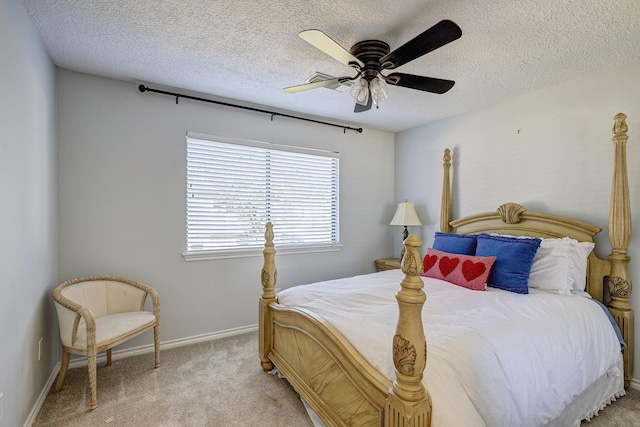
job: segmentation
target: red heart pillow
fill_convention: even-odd
[[[437,260],[439,258],[435,255],[431,256],[426,254],[423,260],[423,271],[427,271],[431,269]]]
[[[461,270],[464,277],[467,281],[471,281],[476,278],[482,275],[486,270],[486,265],[481,262],[476,262],[469,260],[465,260],[462,265],[462,269]]]
[[[452,272],[459,263],[460,259],[456,257],[450,258],[447,256],[443,256],[438,263],[439,269],[442,275],[446,277]]]
[[[423,261],[423,265],[424,269],[421,275],[447,281],[453,284],[475,290],[485,290],[491,269],[496,260],[496,256],[483,257],[455,254],[439,251],[429,247]]]

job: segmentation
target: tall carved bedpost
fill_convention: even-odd
[[[631,237],[631,219],[626,154],[627,133],[626,114],[619,113],[614,117],[613,136],[612,140],[615,147],[614,167],[609,219],[609,238],[612,248],[612,252],[609,257],[611,264],[611,271],[608,280],[608,285],[610,296],[609,308],[620,328],[627,346],[624,352],[625,387],[629,386],[633,372],[634,336],[634,318],[630,303],[630,298],[632,287],[628,269],[629,257],[627,252]]]
[[[393,357],[395,369],[395,378],[385,406],[385,426],[394,427],[426,427],[430,426],[431,410],[431,401],[430,396],[422,384],[423,372],[426,365],[427,347],[423,326],[421,312],[427,297],[422,289],[424,284],[419,276],[422,270],[420,251],[423,242],[414,235],[410,235],[405,241],[406,253],[400,265],[405,276],[401,282],[401,286],[396,295],[399,307],[398,321],[395,335],[393,339]]]
[[[450,149],[446,148],[444,152],[443,161],[444,161],[443,166],[444,170],[442,194],[441,204],[440,227],[440,232],[450,232],[451,228],[449,224],[451,220],[451,195],[450,172],[451,160]]]
[[[274,367],[268,356],[271,346],[272,338],[271,323],[271,312],[269,306],[270,303],[276,300],[275,285],[277,278],[277,272],[275,264],[275,255],[276,251],[273,240],[274,236],[272,222],[266,223],[265,239],[265,243],[263,251],[264,262],[261,274],[261,280],[263,291],[259,303],[259,354],[262,366],[265,371],[270,371]]]

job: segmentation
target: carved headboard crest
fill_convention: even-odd
[[[520,218],[521,214],[525,212],[526,208],[516,203],[507,203],[498,207],[497,211],[500,215],[502,222],[509,224],[515,224],[520,222]]]

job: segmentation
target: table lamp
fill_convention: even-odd
[[[419,226],[423,225],[417,215],[413,204],[406,200],[399,204],[394,216],[389,225],[397,225],[404,226],[403,237],[403,242],[407,239],[409,233],[408,232],[407,226]],[[401,260],[404,256],[404,251],[405,253],[404,244],[401,253]]]

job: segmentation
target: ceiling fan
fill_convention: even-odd
[[[356,102],[354,112],[358,113],[369,110],[374,102],[377,107],[379,102],[387,98],[387,84],[439,94],[445,93],[454,86],[454,81],[402,73],[383,74],[383,70],[392,70],[420,57],[461,37],[462,32],[458,25],[449,20],[443,20],[433,26],[393,51],[387,43],[379,40],[367,40],[356,43],[349,52],[323,32],[316,29],[304,30],[298,34],[301,38],[343,64],[354,68],[358,73],[354,76],[345,76],[283,88],[285,92],[292,93],[318,88],[331,86],[357,80],[349,91]]]

